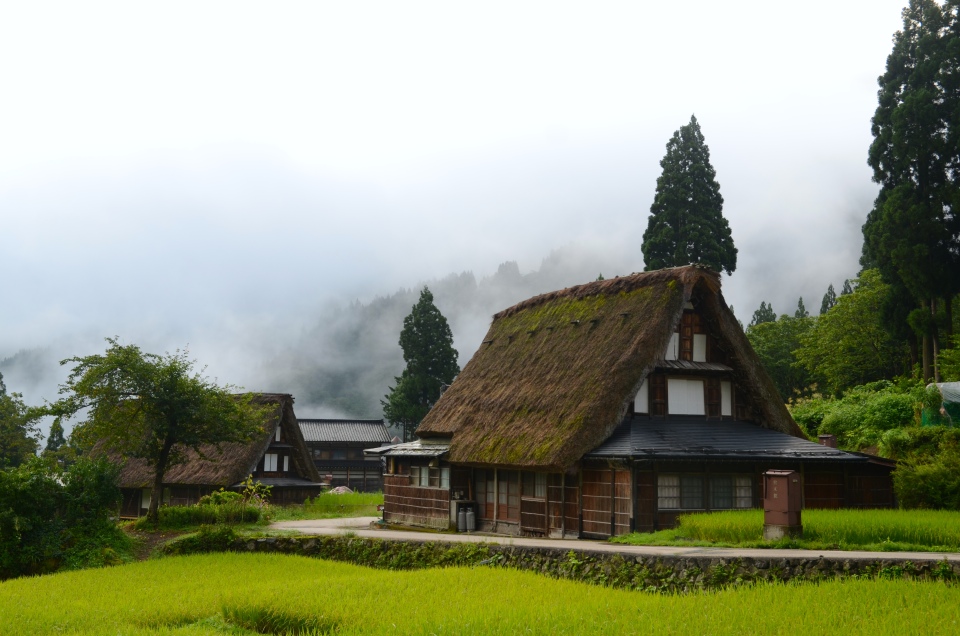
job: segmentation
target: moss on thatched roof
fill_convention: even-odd
[[[164,485],[203,485],[219,487],[229,487],[245,479],[252,471],[271,443],[278,426],[282,428],[285,438],[293,447],[293,463],[295,472],[302,477],[319,483],[320,477],[309,455],[293,409],[294,398],[288,394],[257,394],[252,401],[256,404],[274,406],[263,426],[264,431],[248,444],[226,443],[218,446],[206,445],[201,447],[203,457],[191,449],[186,450],[187,461],[167,470],[164,477]],[[112,461],[121,465],[120,486],[124,488],[147,488],[153,485],[153,469],[144,460],[136,458],[126,458],[98,443],[92,451],[94,455],[103,455]]]
[[[731,359],[737,384],[747,395],[761,426],[802,437],[720,293],[720,275],[699,266],[687,266],[598,281],[534,297],[496,314],[482,345],[416,431],[420,437],[451,436],[449,460],[456,463],[565,470],[611,435],[624,416],[643,379],[655,368],[680,320],[685,303],[692,300]]]

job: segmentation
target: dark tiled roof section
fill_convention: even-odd
[[[864,457],[834,449],[789,435],[744,422],[725,420],[710,420],[700,417],[657,419],[635,417],[627,420],[599,447],[588,453],[586,457],[629,457],[636,459],[804,459],[810,460],[864,462]]]
[[[382,419],[372,420],[316,419],[298,419],[300,427],[306,442],[351,442],[390,443],[391,437]]]
[[[680,371],[711,372],[729,372],[734,370],[730,367],[721,363],[699,362],[681,360],[661,360],[656,363],[657,370]]]

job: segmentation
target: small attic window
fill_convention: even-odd
[[[281,429],[279,425],[278,426],[275,435],[275,441],[279,442],[280,440],[281,442]]]

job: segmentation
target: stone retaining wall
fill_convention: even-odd
[[[737,558],[646,556],[624,553],[603,553],[482,543],[455,543],[381,540],[348,536],[239,538],[229,532],[212,541],[172,543],[165,551],[170,554],[216,551],[263,552],[300,555],[348,562],[377,568],[397,570],[430,567],[461,566],[509,567],[546,575],[621,588],[659,592],[682,592],[700,589],[713,589],[760,581],[818,581],[837,578],[901,578],[923,580],[960,581],[960,564],[936,559],[918,561],[827,558]]]

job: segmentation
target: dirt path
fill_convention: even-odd
[[[751,549],[662,546],[634,546],[589,540],[543,539],[469,533],[444,533],[381,529],[370,526],[378,517],[358,517],[335,519],[286,521],[269,524],[269,530],[294,530],[306,535],[335,535],[349,532],[360,537],[408,541],[483,542],[510,545],[605,553],[634,554],[640,556],[658,556],[736,558],[746,557],[767,559],[788,558],[808,559],[821,557],[834,560],[861,559],[892,561],[947,561],[960,563],[960,553],[926,552],[888,552],[775,549]]]

